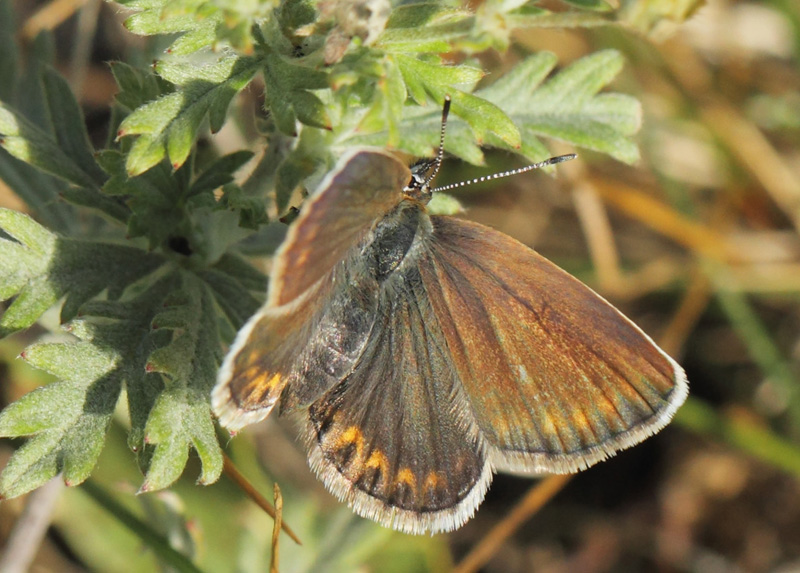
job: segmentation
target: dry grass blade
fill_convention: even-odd
[[[268,500],[262,496],[238,470],[228,456],[224,454],[224,471],[225,475],[240,487],[248,497],[249,497],[260,507],[277,522],[278,520],[276,509]],[[287,535],[299,545],[302,545],[302,542],[286,523],[282,522],[280,526]]]
[[[274,521],[271,550],[272,549],[270,564],[270,573],[278,573],[279,551],[279,536],[282,525],[282,512],[283,504],[281,492],[278,484],[275,482],[274,487],[275,517]]]
[[[710,283],[706,275],[695,268],[691,280],[681,304],[662,334],[659,341],[663,350],[672,356],[678,356],[686,340],[707,308],[712,299],[712,295]]]
[[[6,546],[0,556],[0,571],[7,573],[23,573],[29,570],[47,530],[50,526],[53,509],[64,487],[62,476],[57,476],[29,495],[23,513],[18,519],[11,533],[8,538]]]
[[[28,39],[34,39],[41,31],[54,29],[73,15],[79,8],[85,4],[88,0],[54,0],[44,6],[28,19],[21,31],[22,37]]]
[[[569,162],[563,166],[563,172],[566,176],[572,189],[571,195],[575,209],[588,244],[592,261],[596,270],[600,291],[618,293],[622,290],[624,281],[620,266],[620,257],[615,244],[613,232],[605,206],[601,200],[597,191],[586,177],[586,171],[583,165],[578,162]]]
[[[512,535],[529,519],[535,514],[573,478],[572,474],[550,476],[536,483],[507,516],[495,525],[481,541],[467,555],[454,569],[454,573],[469,573],[477,571],[499,550],[504,542]]]
[[[722,261],[734,261],[738,259],[736,252],[730,246],[723,235],[689,219],[671,207],[619,181],[594,177],[593,182],[595,187],[605,201],[632,218],[637,220],[676,242],[700,254]]]

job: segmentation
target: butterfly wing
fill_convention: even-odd
[[[378,298],[377,284],[363,273],[362,268],[350,264],[354,259],[354,253],[291,303],[278,307],[266,306],[250,319],[237,336],[221,367],[212,397],[213,408],[223,426],[233,431],[267,417],[285,388],[292,388],[293,399],[282,401],[282,408],[292,407],[307,395],[316,396],[347,375],[360,356],[374,324]],[[359,284],[357,296],[353,296],[349,289]]]
[[[307,416],[307,439],[312,467],[330,490],[361,515],[408,533],[436,532],[455,529],[471,517],[485,495],[491,476],[477,429],[460,405],[455,367],[450,362],[444,339],[424,292],[415,265],[403,265],[383,284],[376,323],[361,359],[351,374],[310,406]]]
[[[689,393],[684,371],[635,325],[593,291],[527,247],[503,234],[478,224],[449,217],[432,217],[433,232],[426,255],[418,260],[421,278],[476,423],[488,445],[493,464],[507,469],[561,473],[577,471],[638,442],[665,426]]]
[[[343,155],[336,168],[322,181],[319,190],[304,204],[300,215],[291,228],[273,264],[268,301],[268,306],[280,306],[293,300],[330,272],[333,267],[345,258],[348,251],[362,241],[377,220],[391,210],[402,198],[402,189],[409,183],[411,176],[410,170],[393,156],[381,150],[363,149]]]
[[[214,410],[223,426],[235,430],[265,418],[270,412],[286,387],[294,390],[282,406],[291,407],[308,396],[316,396],[346,375],[362,352],[375,319],[378,290],[375,282],[357,262],[362,244],[376,221],[400,201],[402,188],[410,179],[410,171],[393,156],[378,150],[358,150],[343,157],[338,166],[323,182],[319,191],[305,204],[274,261],[267,304],[240,331],[221,367],[212,397]]]

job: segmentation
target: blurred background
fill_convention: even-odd
[[[541,29],[516,35],[507,54],[487,53],[479,57],[487,70],[506,70],[531,51],[555,51],[561,66],[599,49],[616,48],[628,61],[612,88],[642,101],[641,162],[631,167],[590,152],[559,168],[557,178],[535,173],[457,192],[468,217],[493,226],[525,242],[597,290],[628,315],[686,368],[692,396],[669,427],[644,443],[569,479],[534,480],[498,474],[476,517],[455,533],[417,538],[386,530],[359,518],[328,495],[309,471],[291,425],[271,420],[243,433],[227,446],[239,470],[269,500],[276,480],[283,490],[284,518],[303,541],[302,547],[281,536],[280,571],[375,571],[600,572],[605,571],[800,572],[800,304],[800,66],[800,3],[784,0],[753,2],[709,0],[683,22],[651,19],[628,4],[626,25],[568,30]],[[227,477],[210,487],[195,486],[196,462],[170,491],[133,497],[142,479],[125,442],[125,414],[119,414],[92,480],[77,489],[53,483],[33,495],[0,503],[0,547],[4,546],[26,507],[40,508],[49,524],[30,571],[132,571],[175,570],[157,561],[147,531],[165,536],[173,546],[192,556],[202,571],[265,571],[271,558],[272,521]],[[20,45],[24,46],[45,29],[55,34],[57,65],[78,95],[96,145],[103,143],[116,87],[106,62],[117,60],[146,65],[164,45],[126,33],[120,6],[95,0],[15,1]],[[50,380],[14,357],[44,330],[21,333],[0,342],[0,406]],[[516,165],[507,154],[489,153],[487,169],[448,161],[443,180],[460,180]],[[240,132],[225,130],[211,142],[225,152],[248,145],[247,126]],[[0,181],[0,207],[27,209]],[[640,5],[687,14],[691,6],[675,1]],[[252,89],[236,105],[251,113],[259,104]],[[0,441],[0,468],[19,442]],[[573,151],[553,145],[553,153]]]

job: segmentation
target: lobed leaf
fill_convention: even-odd
[[[493,133],[510,147],[518,147],[520,143],[520,135],[518,129],[502,109],[486,99],[474,96],[462,89],[470,90],[482,75],[481,71],[468,66],[443,66],[439,63],[431,63],[409,56],[400,54],[395,56],[396,61],[411,94],[420,103],[424,103],[429,95],[438,103],[443,102],[446,95],[450,95],[452,100],[452,112],[465,120],[470,126],[480,141],[489,133]]]
[[[202,463],[201,483],[213,483],[222,472],[222,455],[215,433],[209,401],[209,396],[216,379],[216,371],[221,359],[220,341],[218,337],[216,313],[212,297],[207,288],[195,275],[184,273],[182,277],[182,290],[170,295],[165,303],[165,309],[153,318],[154,329],[172,330],[172,339],[169,344],[152,352],[147,363],[147,371],[164,373],[168,378],[166,388],[158,397],[148,418],[145,429],[145,442],[154,446],[142,491],[150,491],[167,487],[180,476],[188,458],[188,451],[190,444],[197,451]]]
[[[287,135],[297,135],[296,122],[299,121],[304,124],[326,129],[331,129],[331,121],[322,102],[311,90],[328,89],[327,73],[304,66],[291,64],[283,57],[275,53],[268,53],[264,59],[264,78],[266,86],[266,97],[268,106],[273,114],[278,128]]]
[[[117,0],[121,4],[139,11],[126,19],[125,25],[128,30],[138,35],[180,34],[167,50],[168,53],[179,55],[188,55],[214,44],[217,38],[217,28],[223,21],[223,12],[212,3],[198,0],[175,0],[168,2],[161,0],[150,1],[128,0]]]
[[[175,90],[168,82],[164,81],[153,73],[151,69],[143,69],[135,68],[123,62],[114,62],[110,64],[112,73],[118,86],[119,90],[114,100],[128,112],[132,111],[141,106],[162,96]]]
[[[143,173],[167,157],[175,170],[183,164],[190,152],[202,122],[209,115],[212,130],[217,130],[232,98],[249,83],[258,68],[258,59],[250,57],[227,57],[210,66],[160,65],[158,70],[179,86],[180,90],[163,96],[138,108],[121,122],[118,136],[139,135],[126,158],[126,172],[133,176]]]
[[[39,344],[29,347],[22,355],[31,365],[63,377],[62,381],[52,383],[27,394],[0,412],[0,437],[35,436],[13,454],[0,478],[0,496],[6,498],[18,496],[38,487],[61,472],[67,485],[78,485],[87,478],[95,464],[103,444],[105,435],[121,391],[122,380],[116,369],[119,356],[112,350],[103,350],[86,341],[72,344]]]
[[[614,50],[605,50],[578,60],[548,80],[544,81],[556,64],[555,55],[548,53],[540,53],[528,58],[491,86],[479,91],[475,94],[493,102],[506,111],[519,127],[523,137],[523,145],[520,152],[531,161],[540,161],[550,154],[538,138],[542,135],[608,154],[630,164],[638,159],[638,148],[630,137],[639,129],[641,112],[640,105],[634,98],[620,94],[598,94],[619,72],[623,64],[622,56]],[[496,140],[491,143],[502,147],[504,142]]]
[[[0,209],[0,228],[16,240],[0,239],[0,299],[6,300],[15,295],[15,299],[0,319],[0,335],[4,336],[33,324],[43,312],[65,297],[61,313],[62,322],[74,317],[81,305],[104,290],[113,298],[118,297],[129,284],[154,271],[165,262],[161,257],[131,247],[61,238],[51,233],[36,223],[26,215],[7,209]]]

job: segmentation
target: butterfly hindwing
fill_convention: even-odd
[[[664,426],[688,394],[684,372],[635,325],[593,291],[527,247],[503,234],[478,224],[449,217],[432,217],[433,231],[425,256],[419,259],[421,277],[476,422],[491,451],[493,464],[510,469],[564,473],[582,469],[644,439]]]
[[[491,470],[485,459],[482,443],[476,428],[458,396],[458,380],[430,304],[423,291],[413,253],[407,256],[403,264],[382,281],[376,323],[365,349],[353,372],[310,406],[307,421],[307,435],[312,466],[333,493],[350,503],[359,514],[407,532],[452,530],[471,517],[489,485]]]

